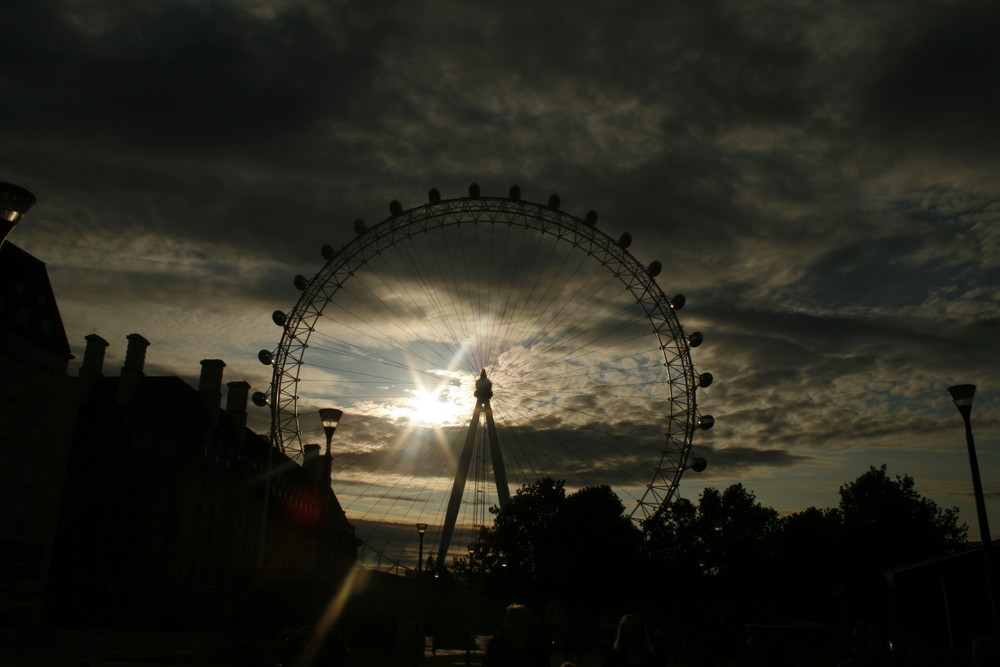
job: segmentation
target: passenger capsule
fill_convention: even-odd
[[[468,189],[468,193],[470,198],[480,198],[480,186],[476,183],[471,183]]]
[[[703,342],[704,338],[702,333],[697,331],[692,333],[689,337],[689,346],[693,348],[700,346]]]
[[[706,372],[699,375],[698,380],[698,386],[701,388],[705,388],[711,385],[714,381],[714,377],[710,372]]]
[[[328,244],[324,244],[321,248],[321,253],[324,259],[328,260],[326,261],[332,260],[336,253],[335,252],[332,246]]]
[[[269,350],[265,349],[261,349],[258,354],[258,360],[264,365],[270,365],[273,360],[273,353]]]
[[[521,191],[518,185],[512,185],[509,190],[509,199],[515,201],[519,201],[521,197]]]
[[[355,233],[359,235],[364,234],[367,230],[367,225],[363,220],[359,218],[354,221],[354,229]]]
[[[596,226],[598,215],[595,210],[589,210],[585,217],[585,225],[592,227]]]
[[[268,396],[263,392],[259,391],[255,391],[252,395],[252,400],[255,405],[259,407],[263,407],[267,406],[268,402]]]
[[[285,313],[279,310],[275,310],[272,314],[272,319],[274,323],[278,326],[285,326],[287,321],[287,317]]]
[[[548,201],[548,208],[555,210],[559,210],[560,204],[560,197],[556,194],[552,194]]]
[[[650,277],[654,278],[659,275],[662,269],[661,262],[653,260],[655,261],[651,262],[647,268],[647,272]]]
[[[301,291],[304,291],[308,285],[308,280],[301,273],[295,276],[293,281],[296,288]]]
[[[679,310],[683,308],[686,303],[686,299],[685,295],[681,294],[676,294],[671,300],[671,307],[675,310]]]
[[[699,418],[698,423],[699,428],[703,430],[708,430],[712,428],[715,424],[715,420],[713,416],[709,415],[704,415]]]
[[[622,249],[626,249],[630,246],[632,241],[632,237],[630,233],[625,232],[618,239],[617,243]]]
[[[402,212],[402,206],[398,200],[392,200],[389,206],[391,215],[396,216],[400,215]]]
[[[695,472],[700,473],[704,471],[707,467],[707,463],[706,459],[699,457],[695,457],[689,467]]]
[[[440,193],[437,188],[431,188],[428,194],[428,198],[429,202],[433,204],[440,202],[441,198]]]

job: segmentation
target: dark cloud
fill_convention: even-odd
[[[758,449],[750,447],[727,446],[725,447],[698,447],[698,455],[706,459],[709,465],[705,472],[708,478],[715,476],[729,477],[743,475],[749,468],[758,467],[778,470],[817,462],[813,457],[794,454],[786,449]],[[689,484],[698,482],[697,474],[689,473],[685,480]]]
[[[891,139],[901,152],[929,149],[951,157],[996,159],[987,146],[996,144],[1000,137],[995,119],[1000,113],[1000,48],[992,36],[1000,23],[1000,10],[993,3],[971,2],[937,6],[934,11],[925,12],[910,27],[910,34],[904,31],[898,47],[883,54],[885,65],[864,93],[864,113],[882,140]]]

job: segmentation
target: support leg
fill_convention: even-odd
[[[442,569],[445,567],[447,555],[454,530],[471,461],[475,439],[478,428],[482,406],[477,402],[473,414],[459,461],[442,531],[437,567]]]

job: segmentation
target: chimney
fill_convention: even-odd
[[[122,405],[129,401],[134,393],[139,380],[144,376],[143,370],[146,350],[151,343],[138,333],[132,333],[127,336],[128,341],[125,362],[122,368],[117,397],[117,404]]]
[[[303,452],[303,462],[302,466],[306,473],[310,482],[314,488],[319,487],[322,464],[320,457],[320,444],[305,444]]]
[[[199,384],[199,391],[205,400],[211,424],[214,428],[217,423],[221,399],[221,388],[223,372],[226,363],[219,359],[207,359],[201,361],[202,369]]]
[[[247,420],[247,398],[250,385],[245,381],[235,381],[227,383],[228,390],[227,397],[226,411],[229,415],[236,431],[237,440],[241,445],[244,441]]]
[[[87,344],[85,349],[83,362],[79,371],[79,378],[90,386],[98,379],[103,376],[102,372],[106,349],[109,343],[100,336],[93,333],[85,337]]]

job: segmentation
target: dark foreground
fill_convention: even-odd
[[[0,656],[0,666],[5,667],[242,667],[243,661],[222,657],[183,656],[133,657],[124,656],[88,656],[10,657]],[[481,653],[474,652],[467,656],[465,652],[438,652],[437,656],[429,654],[421,661],[403,657],[367,656],[358,656],[350,663],[352,667],[448,667],[480,667],[482,658]]]
[[[246,654],[237,656],[222,651],[211,654],[148,652],[110,654],[106,653],[50,655],[0,655],[0,667],[333,667],[336,663],[349,667],[482,667],[482,651],[439,650],[435,652],[426,651],[422,659],[401,655],[353,653],[345,663],[321,658],[299,661],[294,659],[279,661],[247,658]],[[753,651],[741,657],[711,659],[704,655],[670,659],[665,667],[834,667],[852,656],[843,650],[785,646],[781,651]],[[914,667],[973,667],[970,651],[917,651],[905,656],[898,664]],[[599,653],[584,653],[576,659],[575,667],[600,667],[603,655]],[[558,651],[551,656],[550,666],[559,667],[564,663]]]

